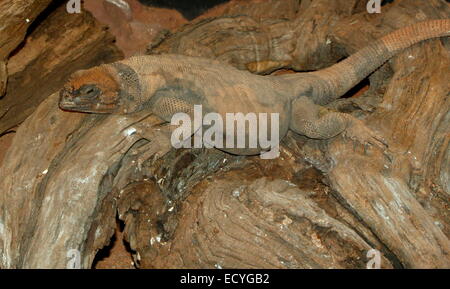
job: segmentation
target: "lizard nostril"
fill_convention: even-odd
[[[61,88],[60,94],[60,98],[63,100],[68,99],[70,96],[70,94],[67,88],[63,88],[62,90]]]

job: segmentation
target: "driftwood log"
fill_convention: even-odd
[[[450,186],[450,123],[449,104],[450,47],[448,39],[437,39],[424,42],[402,52],[369,77],[366,89],[354,96],[337,101],[331,106],[364,119],[368,126],[383,134],[389,144],[389,153],[383,154],[373,149],[360,147],[341,137],[326,141],[313,140],[291,134],[284,139],[279,159],[262,160],[257,157],[234,156],[210,149],[173,150],[161,159],[149,159],[141,170],[136,165],[137,149],[148,141],[139,137],[139,132],[147,126],[156,129],[163,124],[156,117],[143,113],[125,117],[62,112],[57,106],[58,94],[47,96],[37,92],[45,101],[20,125],[0,168],[0,266],[4,268],[65,268],[70,260],[70,252],[79,252],[81,267],[90,268],[97,252],[110,242],[118,218],[125,223],[125,237],[132,250],[136,265],[142,268],[365,268],[368,261],[366,255],[371,248],[381,251],[381,268],[450,268],[450,219],[448,213]],[[149,53],[175,53],[216,58],[240,68],[263,74],[319,69],[337,61],[392,30],[422,20],[450,17],[450,6],[443,0],[398,0],[383,6],[381,15],[369,15],[365,9],[366,1],[348,0],[275,1],[269,5],[260,1],[225,11],[223,17],[192,22],[177,32],[159,39],[150,45]],[[38,56],[43,66],[50,61],[44,53]],[[74,59],[66,65],[78,68],[79,63]],[[275,2],[279,3],[279,14],[271,10]],[[30,80],[28,88],[33,90],[37,82]]]

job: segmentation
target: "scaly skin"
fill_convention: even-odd
[[[169,123],[174,113],[184,112],[192,116],[194,104],[203,105],[203,114],[210,112],[217,112],[225,119],[225,113],[279,113],[279,138],[283,138],[289,129],[311,138],[320,139],[327,139],[343,133],[359,142],[384,147],[384,140],[369,129],[359,120],[347,114],[327,111],[317,104],[327,103],[341,96],[398,52],[422,40],[450,35],[450,19],[427,21],[397,30],[385,36],[348,58],[328,68],[314,72],[275,76],[261,76],[242,71],[218,61],[177,55],[154,55],[140,56],[74,73],[71,78],[61,91],[60,107],[66,110],[83,112],[125,114],[148,110]],[[234,154],[250,155],[258,153],[261,149],[223,149]]]

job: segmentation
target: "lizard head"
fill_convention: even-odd
[[[120,104],[120,94],[121,90],[120,85],[113,73],[104,66],[99,66],[87,70],[83,70],[75,72],[61,90],[59,105],[61,109],[72,111],[96,113],[113,113],[118,112]]]

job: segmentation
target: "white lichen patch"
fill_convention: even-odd
[[[156,242],[160,243],[161,241],[161,234],[157,235],[159,236],[153,237],[150,239],[150,244],[152,247],[155,242]]]
[[[407,188],[405,187],[402,188],[402,185],[394,179],[390,178],[388,178],[384,180],[385,187],[386,186],[392,194],[394,201],[390,202],[391,208],[392,207],[398,211],[397,213],[400,215],[401,219],[404,219],[404,215],[406,212],[404,208],[406,206],[405,202],[406,202],[408,198],[412,198],[412,196],[407,194],[409,194]],[[401,194],[401,192],[406,192],[406,194]]]
[[[132,127],[129,128],[124,131],[124,135],[126,136],[130,136],[136,133],[137,132],[136,128]]]
[[[444,229],[444,225],[440,222],[438,221],[434,221],[434,225],[435,225],[441,229]]]
[[[95,239],[99,238],[102,232],[101,228],[99,227],[98,226],[95,232]]]
[[[88,184],[90,181],[90,177],[86,177],[84,178],[77,178],[75,181],[81,184]]]
[[[375,202],[374,207],[375,210],[378,214],[380,216],[388,223],[390,224],[390,218],[386,213],[386,211],[383,205],[377,202]]]

